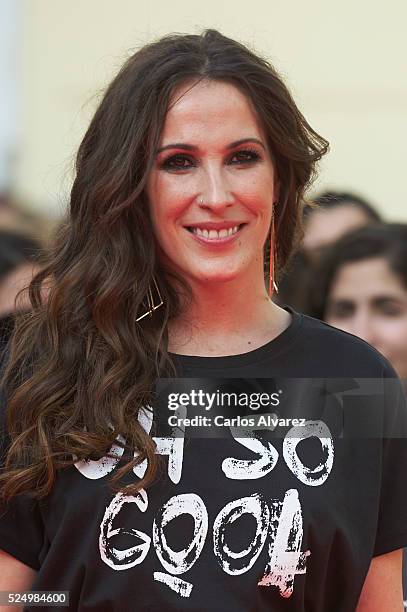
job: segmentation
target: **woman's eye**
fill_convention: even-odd
[[[168,170],[186,170],[195,165],[191,158],[183,154],[177,154],[168,158],[162,163],[161,168]]]
[[[380,309],[380,313],[384,316],[391,317],[397,317],[403,314],[403,308],[395,304],[385,304],[387,305],[383,305]]]
[[[328,304],[327,315],[331,318],[339,319],[351,317],[354,313],[355,308],[353,304],[349,302],[339,302]]]
[[[230,159],[231,163],[238,164],[244,164],[253,163],[261,159],[260,155],[256,151],[246,150],[240,150],[232,155]]]

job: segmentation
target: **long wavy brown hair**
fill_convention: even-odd
[[[151,222],[145,188],[155,158],[168,106],[175,90],[183,84],[204,79],[226,81],[236,86],[250,99],[265,132],[280,184],[279,203],[275,210],[276,243],[275,256],[280,270],[288,260],[299,229],[304,191],[314,177],[315,162],[327,151],[328,143],[312,129],[297,108],[286,86],[271,65],[241,44],[211,29],[199,35],[170,35],[144,47],[129,58],[106,91],[79,148],[69,210],[40,273],[35,276],[29,287],[31,311],[19,315],[4,369],[3,387],[7,402],[6,424],[9,440],[0,477],[1,495],[5,501],[22,492],[41,499],[50,493],[58,470],[69,467],[77,460],[104,456],[120,433],[124,438],[124,460],[108,480],[112,490],[132,494],[153,481],[157,467],[154,442],[137,421],[140,407],[153,404],[157,376],[173,376],[177,371],[168,354],[168,321],[181,314],[190,293],[187,283],[161,266]],[[164,304],[151,317],[135,321],[146,309],[148,289],[156,279]],[[143,479],[124,485],[123,478],[145,458],[149,466]]]

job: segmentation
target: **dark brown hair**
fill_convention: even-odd
[[[344,206],[350,206],[364,213],[368,222],[381,222],[382,220],[379,213],[370,202],[355,193],[338,191],[325,191],[313,197],[312,201],[308,205],[304,207],[304,221],[308,221],[313,212],[321,210],[327,211]]]
[[[280,199],[276,209],[277,265],[282,268],[289,257],[301,217],[301,202],[305,189],[313,177],[315,162],[327,151],[327,142],[312,130],[297,108],[288,90],[271,65],[240,44],[214,30],[208,30],[199,35],[170,35],[144,47],[129,58],[108,88],[79,148],[68,217],[60,229],[43,271],[35,277],[29,289],[33,312],[21,316],[12,342],[4,381],[8,404],[8,429],[11,441],[0,483],[5,500],[23,491],[39,498],[50,493],[57,470],[73,465],[73,454],[79,459],[103,456],[120,433],[125,439],[125,454],[128,460],[115,470],[109,482],[113,490],[124,490],[123,477],[145,458],[149,461],[145,478],[124,488],[130,494],[152,482],[157,465],[153,440],[140,425],[137,418],[140,408],[153,402],[156,377],[175,374],[175,369],[168,352],[167,322],[181,312],[182,300],[188,297],[188,285],[162,268],[158,259],[145,190],[147,177],[153,164],[168,106],[175,89],[184,84],[205,79],[226,81],[235,85],[250,99],[266,133],[280,185]],[[137,318],[146,307],[146,295],[154,277],[157,281],[165,304],[152,315],[136,323]]]

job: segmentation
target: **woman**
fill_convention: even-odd
[[[321,254],[327,246],[352,230],[370,223],[381,221],[380,216],[370,203],[361,197],[349,192],[326,191],[313,198],[313,205],[304,206],[303,217],[304,234],[301,244],[301,248],[296,251],[280,280],[278,296],[275,296],[275,301],[279,304],[289,304],[295,309],[306,313],[310,281],[312,283],[313,273],[313,264],[317,262]]]
[[[14,314],[15,308],[24,309],[30,305],[26,295],[26,300],[15,305],[15,299],[20,290],[27,286],[35,273],[39,270],[39,259],[41,251],[41,244],[34,238],[19,232],[0,230],[0,351],[7,345],[14,323]]]
[[[391,471],[405,449],[394,440],[333,440],[329,419],[315,418],[326,405],[326,383],[321,389],[312,381],[336,377],[333,401],[349,388],[349,376],[385,379],[395,377],[388,363],[371,348],[353,337],[273,304],[264,283],[264,244],[271,238],[268,280],[271,292],[277,270],[287,262],[300,223],[302,195],[313,175],[314,164],[327,149],[327,143],[308,126],[273,67],[241,45],[211,29],[198,36],[168,36],[133,55],[109,87],[80,147],[68,218],[48,265],[30,286],[34,313],[23,320],[15,333],[5,374],[9,439],[5,439],[6,468],[1,478],[3,499],[10,501],[0,521],[1,587],[26,588],[69,591],[71,610],[234,610],[401,610],[400,549],[407,541],[404,527],[405,483]],[[294,414],[303,400],[314,410],[314,419],[277,419]],[[306,382],[298,405],[297,386],[286,383],[287,377]],[[392,419],[405,419],[396,407],[400,395],[392,397]],[[45,282],[49,292],[46,304],[41,293]]]
[[[305,227],[302,247],[311,259],[318,259],[318,254],[323,248],[336,241],[342,236],[356,228],[361,227],[369,223],[381,221],[379,214],[370,203],[356,194],[345,192],[326,191],[314,198],[313,202],[318,205],[316,209],[307,205],[304,210],[304,223]]]
[[[373,346],[388,359],[404,383],[407,379],[407,224],[373,224],[350,233],[337,242],[327,251],[315,275],[316,283],[312,292],[312,314],[334,326],[360,337]]]

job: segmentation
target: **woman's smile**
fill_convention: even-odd
[[[202,223],[195,225],[188,226],[186,229],[192,234],[194,238],[204,245],[213,246],[220,246],[233,243],[242,230],[246,223],[232,222],[224,222],[220,223],[212,222],[207,223]]]

